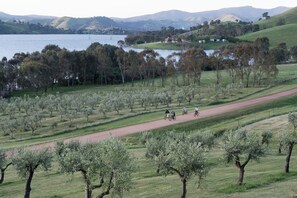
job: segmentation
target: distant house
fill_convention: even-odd
[[[208,41],[213,42],[226,42],[226,39],[212,38]]]
[[[165,43],[176,43],[181,42],[183,41],[179,38],[174,36],[173,37],[169,37],[165,38]]]

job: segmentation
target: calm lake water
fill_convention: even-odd
[[[126,36],[124,35],[97,35],[75,34],[71,34],[51,35],[53,34],[47,35],[15,35],[9,34],[11,35],[0,35],[0,56],[1,60],[4,56],[11,59],[15,53],[22,52],[28,52],[30,53],[36,51],[41,51],[45,46],[49,44],[53,44],[57,45],[61,48],[65,48],[71,51],[74,50],[84,50],[88,47],[94,42],[98,42],[102,44],[108,44],[117,46],[117,42],[120,40],[124,40]],[[170,54],[177,51],[171,50],[156,50],[162,57],[166,58]],[[139,52],[142,49],[132,49]],[[133,48],[123,48],[126,50],[129,50]]]

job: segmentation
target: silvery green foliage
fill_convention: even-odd
[[[290,113],[288,116],[288,121],[291,125],[292,123],[293,128],[294,126],[294,131],[297,127],[297,112],[292,112],[294,113]]]
[[[100,145],[102,153],[102,157],[101,159],[104,165],[102,167],[101,171],[101,175],[106,182],[111,181],[105,184],[105,190],[111,187],[111,195],[116,195],[123,196],[124,191],[129,191],[132,187],[132,174],[136,168],[134,160],[122,142],[114,138],[112,138],[102,142],[102,144]]]
[[[0,184],[4,182],[4,177],[6,169],[12,164],[11,160],[8,158],[4,150],[0,150]]]
[[[253,132],[248,133],[247,131],[243,130],[234,130],[227,133],[224,136],[224,142],[223,147],[225,152],[224,154],[224,158],[227,163],[240,162],[245,162],[250,160],[254,160],[258,161],[260,158],[266,154],[267,148],[265,144],[262,144],[262,139],[263,139],[260,134],[252,133]]]
[[[257,133],[249,132],[245,130],[242,129],[238,130],[234,130],[224,134],[223,140],[223,144],[224,154],[223,156],[226,163],[232,163],[238,168],[239,172],[239,178],[237,184],[242,185],[244,177],[245,168],[248,163],[253,160],[257,161],[267,153],[267,146],[272,136],[268,133],[264,132],[262,135]]]
[[[206,175],[208,171],[208,166],[206,161],[205,150],[202,146],[200,142],[193,141],[192,139],[184,134],[178,135],[172,133],[163,137],[159,137],[148,139],[146,143],[147,150],[146,155],[149,158],[154,159],[155,162],[162,175],[166,175],[174,173],[179,175],[182,180],[188,180],[193,176],[197,176],[197,181],[200,186],[201,183]]]
[[[68,173],[81,172],[84,179],[86,194],[91,195],[93,190],[97,188],[101,189],[100,196],[104,196],[109,194],[122,196],[124,192],[130,189],[132,185],[132,174],[135,169],[134,161],[125,147],[119,140],[113,138],[108,140],[103,141],[98,144],[93,144],[89,143],[85,144],[81,144],[76,141],[65,144],[61,142],[57,143],[55,151],[57,155],[59,164],[62,172]],[[100,181],[95,181],[98,177]]]
[[[16,169],[19,176],[25,178],[30,174],[30,170],[34,172],[37,168],[42,167],[44,171],[47,171],[51,166],[53,156],[51,152],[47,147],[46,149],[38,150],[33,150],[19,149],[16,154],[12,159],[12,162]]]

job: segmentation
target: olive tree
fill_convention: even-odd
[[[4,178],[6,169],[11,165],[12,165],[12,164],[11,160],[8,159],[6,153],[2,150],[0,150],[0,173],[1,175],[0,180],[0,184],[4,182]]]
[[[244,177],[245,168],[248,163],[253,160],[259,161],[260,157],[265,156],[267,149],[267,142],[268,144],[271,137],[271,135],[265,134],[261,135],[250,132],[250,133],[244,130],[234,130],[225,134],[223,139],[224,146],[223,144],[224,152],[224,160],[228,163],[234,163],[239,170],[239,178],[237,184],[242,185]]]
[[[103,180],[103,188],[102,192],[95,198],[102,198],[107,195],[111,194],[112,195],[118,195],[122,197],[124,192],[130,190],[132,186],[132,174],[135,170],[136,166],[134,160],[128,151],[123,143],[117,139],[111,138],[100,143],[101,158],[103,165],[100,171],[100,175]]]
[[[163,141],[156,141],[153,139],[146,142],[147,151],[147,155],[149,158],[153,158],[162,175],[166,176],[169,174],[176,173],[179,177],[182,183],[182,189],[181,198],[185,198],[187,191],[187,182],[193,175],[197,176],[199,186],[206,175],[208,167],[206,162],[205,151],[200,142],[193,141],[188,137],[184,135],[180,136],[176,136],[169,136]],[[155,149],[160,148],[162,149]]]
[[[99,156],[100,152],[96,152],[97,149],[95,145],[89,144],[81,145],[78,141],[74,141],[66,144],[62,143],[64,142],[59,142],[56,144],[55,151],[58,158],[58,162],[60,166],[61,172],[67,173],[71,173],[80,172],[82,175],[85,185],[85,198],[90,198],[92,195],[92,190],[100,186],[92,185],[92,180],[100,166],[101,162],[100,163]]]
[[[36,151],[31,150],[19,149],[17,152],[16,156],[13,157],[12,162],[16,169],[18,173],[18,175],[22,177],[27,179],[26,183],[25,192],[24,198],[29,198],[30,196],[31,188],[31,184],[33,177],[34,173],[39,167],[43,167],[46,172],[51,166],[51,163],[53,158],[52,154],[48,148],[45,149],[39,150],[34,150]]]
[[[67,173],[81,172],[85,185],[85,198],[91,198],[94,189],[101,189],[101,193],[95,197],[101,198],[109,194],[119,195],[122,196],[123,192],[131,188],[131,174],[134,170],[133,161],[124,145],[119,140],[113,139],[109,139],[97,144],[88,143],[83,145],[78,142],[63,143],[61,142],[57,143],[55,151],[58,157],[58,161],[62,172]],[[99,180],[95,181],[99,178]]]
[[[287,150],[287,153],[285,165],[285,172],[288,173],[289,173],[289,169],[291,156],[293,149],[294,146],[297,142],[297,135],[296,131],[297,125],[297,114],[296,112],[294,113],[290,113],[288,116],[288,122],[293,126],[293,130],[288,129],[286,132],[285,130],[281,137],[281,142],[280,144],[284,146]]]

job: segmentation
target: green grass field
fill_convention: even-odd
[[[270,42],[270,47],[277,47],[277,45],[284,42],[286,43],[288,48],[292,47],[297,45],[297,33],[296,35],[297,29],[297,25],[296,23],[294,24],[290,24],[279,26],[274,27],[256,32],[248,34],[238,37],[239,39],[251,41],[255,41],[257,38],[262,37],[268,37]]]
[[[265,27],[265,28],[269,28],[277,26],[281,19],[286,24],[290,24],[297,23],[297,7],[295,7],[285,12],[275,16],[273,16],[268,20],[261,20],[255,23],[260,25],[261,29]]]
[[[42,126],[36,130],[36,134],[32,135],[30,131],[24,131],[20,128],[15,134],[14,140],[9,136],[0,135],[1,148],[9,148],[60,140],[65,138],[69,138],[119,127],[156,120],[162,118],[164,110],[169,107],[161,104],[157,107],[149,105],[146,111],[137,103],[132,114],[127,107],[120,111],[118,115],[113,109],[108,113],[105,119],[95,106],[94,112],[90,117],[88,122],[82,113],[73,121],[74,126],[69,128],[69,121],[65,117],[61,122],[59,112],[55,112],[51,118],[48,112],[43,113],[45,117],[42,121]],[[178,115],[181,114],[181,107],[186,106],[191,110],[197,103],[203,108],[214,107],[212,106],[244,99],[253,98],[290,89],[296,87],[296,81],[297,73],[296,64],[280,65],[278,78],[270,82],[269,85],[259,87],[251,88],[236,87],[232,88],[226,88],[230,82],[227,74],[222,71],[222,81],[223,87],[217,96],[216,88],[212,85],[215,81],[213,72],[204,72],[202,75],[202,82],[200,87],[193,87],[196,96],[189,105],[187,101],[183,101],[179,107],[174,94],[181,88],[170,87],[170,79],[167,83],[167,90],[173,98],[173,102],[170,104],[170,108],[176,111]],[[84,86],[65,88],[55,88],[53,91],[49,90],[47,94],[54,94],[59,91],[63,95],[77,97],[86,94],[98,93],[103,94],[112,91],[116,91],[120,89],[131,91],[131,89],[137,92],[144,89],[150,90],[149,93],[153,93],[157,90],[164,90],[156,79],[155,87],[146,87],[139,81],[133,89],[130,85],[121,86],[123,85],[103,86]],[[17,92],[13,96],[29,95],[33,98],[37,96],[42,97],[43,92],[30,91]],[[8,115],[0,112],[0,125],[6,123]],[[20,124],[25,113],[22,110],[19,116]],[[57,127],[53,128],[53,123],[57,123]],[[283,80],[288,80],[285,84]]]
[[[297,110],[297,95],[291,97],[233,112],[226,115],[215,116],[155,130],[151,133],[161,133],[168,131],[185,132],[189,134],[199,133],[203,131],[211,132],[217,135],[216,143],[214,149],[208,152],[208,160],[211,168],[201,189],[197,189],[194,178],[188,182],[188,197],[226,197],[230,198],[245,197],[295,197],[297,193],[296,187],[297,181],[297,160],[295,156],[297,148],[293,151],[290,174],[284,174],[283,168],[285,160],[285,154],[277,154],[279,130],[287,127],[287,113]],[[249,131],[261,132],[269,129],[274,135],[270,150],[267,156],[261,159],[259,163],[253,161],[247,165],[243,187],[239,187],[235,185],[238,175],[238,171],[235,166],[225,164],[222,160],[222,151],[220,145],[220,135],[229,129],[245,126]],[[122,138],[132,155],[136,158],[137,170],[133,175],[134,187],[128,192],[123,197],[179,197],[181,190],[181,183],[177,175],[170,175],[166,177],[161,176],[156,173],[156,168],[153,162],[145,158],[145,147],[139,143],[140,133]],[[143,115],[130,115],[125,118],[121,116],[104,124],[88,123],[93,126],[78,125],[81,129],[65,127],[61,129],[66,131],[54,135],[50,133],[30,137],[26,140],[18,140],[0,139],[0,148],[20,147],[25,145],[61,139],[113,128],[162,118],[164,106],[157,110],[153,108]],[[48,172],[37,172],[33,179],[31,197],[52,197],[78,198],[84,196],[84,190],[83,181],[80,174],[67,175],[60,173],[56,161]],[[241,88],[226,98],[220,98],[220,103],[235,101],[248,98],[253,98],[290,89],[296,87],[297,68],[296,64],[278,66],[280,70],[278,78],[268,86],[248,89]],[[0,198],[14,198],[23,197],[25,181],[17,176],[13,166],[8,168],[4,183],[0,185]],[[57,88],[53,92],[59,91],[63,94],[77,95],[90,91],[91,92],[116,90],[122,86],[97,87],[92,85],[68,89],[64,88]],[[214,79],[214,73],[208,72],[203,74],[202,88],[209,91]],[[34,97],[36,92],[30,91],[16,93],[16,95],[28,94]],[[228,76],[223,73],[223,83],[228,85]],[[209,108],[209,101],[204,104],[203,108]],[[135,86],[142,89],[141,81]],[[157,81],[155,89],[161,88]],[[179,107],[175,104],[174,108],[178,111]]]
[[[227,44],[228,43],[218,42],[210,42],[202,44],[198,44],[192,43],[193,44],[187,43],[166,43],[157,42],[153,43],[147,43],[143,44],[133,45],[134,48],[147,49],[145,48],[153,49],[172,50],[182,50],[193,47],[200,47],[206,50],[211,50],[216,49],[222,46]]]
[[[287,126],[287,118],[286,114],[266,119],[276,114],[287,112],[297,108],[295,105],[297,98],[296,96],[289,99],[280,100],[267,105],[261,105],[252,109],[233,113],[233,115],[211,118],[193,123],[201,127],[195,127],[201,130],[218,131],[233,127],[239,124],[250,131],[261,132],[264,130],[271,130],[274,135],[270,150],[268,155],[260,160],[260,163],[252,162],[247,165],[245,176],[244,185],[240,187],[235,185],[238,176],[238,172],[235,166],[225,164],[222,160],[222,151],[220,148],[220,139],[216,139],[216,145],[213,150],[209,151],[208,158],[211,168],[201,189],[197,189],[194,178],[188,182],[188,197],[269,197],[294,197],[296,194],[295,186],[297,182],[297,160],[294,155],[297,151],[296,147],[294,150],[291,163],[291,174],[284,174],[283,167],[285,158],[285,154],[277,155],[278,137],[279,131]],[[123,138],[131,153],[136,159],[138,169],[133,175],[134,187],[129,192],[125,193],[124,197],[179,197],[181,190],[181,184],[177,175],[170,175],[166,177],[160,176],[156,173],[156,169],[154,163],[144,157],[145,148],[137,142],[139,135],[134,135]],[[60,174],[56,162],[52,168],[48,173],[41,172],[37,173],[34,177],[32,185],[32,197],[57,197],[78,198],[83,196],[84,187],[81,175],[77,173],[70,175]],[[5,183],[1,185],[0,192],[0,197],[22,197],[23,195],[25,180],[21,180],[16,174],[12,166],[8,168]],[[199,131],[186,127],[182,128],[190,133],[199,133]],[[256,119],[262,120],[256,123]],[[161,132],[165,130],[159,130],[155,132]],[[183,129],[174,129],[178,131]]]

